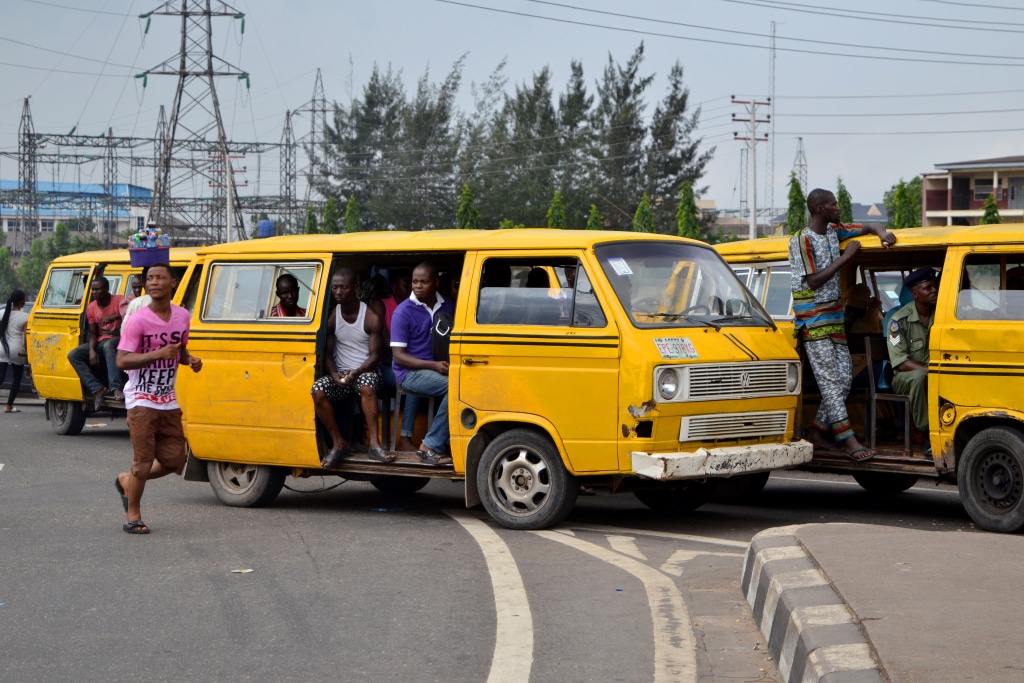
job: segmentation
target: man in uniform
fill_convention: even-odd
[[[886,333],[889,356],[895,373],[892,385],[895,393],[910,396],[910,411],[916,428],[927,436],[929,426],[927,385],[929,354],[929,336],[936,306],[939,274],[930,267],[917,269],[908,275],[903,284],[912,292],[913,300],[900,308],[892,316]],[[925,456],[931,456],[930,444],[925,445]]]

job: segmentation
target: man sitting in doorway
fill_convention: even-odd
[[[437,269],[432,263],[424,262],[415,267],[412,275],[410,296],[396,308],[392,321],[391,338],[394,371],[398,385],[404,390],[441,398],[437,412],[417,452],[417,456],[425,463],[436,465],[450,465],[453,458],[444,454],[449,438],[447,410],[448,378],[449,362],[434,360],[432,346],[432,332],[434,316],[439,310],[454,315],[454,303],[437,291],[440,283]]]
[[[90,289],[91,299],[86,308],[86,314],[88,326],[88,341],[69,352],[68,359],[93,399],[93,406],[96,411],[101,407],[103,398],[110,390],[118,400],[124,400],[123,391],[124,381],[116,363],[122,316],[120,312],[121,296],[109,293],[109,281],[101,275],[92,281]],[[106,387],[93,375],[92,368],[101,365],[101,360],[106,363],[107,383]]]
[[[279,302],[270,310],[269,317],[306,317],[306,310],[297,306],[299,295],[299,283],[294,275],[286,273],[278,277],[276,284],[276,292]]]
[[[369,457],[379,462],[392,462],[396,456],[382,450],[378,434],[378,411],[377,396],[383,385],[383,380],[378,370],[383,324],[379,315],[358,299],[356,272],[344,267],[333,275],[331,286],[332,296],[336,305],[328,318],[326,347],[333,351],[326,359],[327,375],[317,380],[311,389],[316,415],[325,427],[332,441],[331,449],[321,462],[321,466],[326,469],[336,466],[339,460],[351,454],[351,448],[341,435],[334,414],[333,404],[359,393],[370,442]]]
[[[891,317],[887,334],[889,358],[895,372],[892,384],[894,393],[910,396],[910,410],[915,426],[925,437],[924,455],[929,458],[932,454],[927,438],[929,426],[927,385],[929,354],[929,336],[937,300],[939,276],[933,268],[920,268],[909,274],[904,282],[914,299],[897,310]]]

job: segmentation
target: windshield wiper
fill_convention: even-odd
[[[670,322],[681,320],[691,321],[697,323],[713,328],[717,331],[721,330],[721,326],[716,324],[717,321],[711,321],[683,314],[679,313],[670,314],[668,313],[644,313],[643,315],[655,318],[660,318]]]
[[[751,315],[729,315],[716,318],[715,321],[716,323],[737,321],[742,320],[755,320],[764,323],[769,322],[761,316]]]

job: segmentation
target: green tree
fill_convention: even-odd
[[[5,302],[10,293],[21,286],[21,282],[15,269],[10,251],[5,247],[0,247],[0,304]]]
[[[362,224],[359,205],[353,193],[346,204],[346,209],[344,218],[345,222],[346,232],[351,233],[361,232],[362,228]]]
[[[41,238],[34,238],[31,244],[29,253],[21,256],[18,272],[18,278],[27,291],[38,292],[42,284],[50,260],[47,256],[46,246]]]
[[[324,234],[338,234],[341,232],[339,211],[337,203],[333,195],[330,195],[327,200],[324,207],[322,228]],[[348,210],[346,209],[346,223]]]
[[[499,229],[521,229],[526,226],[523,224],[515,224],[511,219],[502,219],[499,223]]]
[[[800,184],[795,172],[791,172],[789,181],[788,202],[788,207],[785,225],[788,233],[793,234],[799,233],[806,225],[806,199]]]
[[[1001,223],[1001,217],[999,213],[998,205],[994,194],[990,193],[986,198],[984,205],[984,213],[980,221],[980,224],[984,225]]]
[[[840,223],[852,223],[853,219],[852,199],[841,177],[838,177],[836,194],[837,202],[840,213]]]
[[[475,197],[468,184],[464,183],[459,198],[458,209],[456,215],[456,227],[460,229],[475,229],[479,228],[480,214],[475,204]]]
[[[320,231],[318,227],[317,213],[315,207],[311,204],[307,206],[305,222],[305,234],[318,234]]]
[[[920,225],[922,213],[922,181],[920,175],[909,182],[904,182],[902,178],[884,195],[884,203],[888,216],[887,227],[891,229],[898,229]]]
[[[701,212],[697,206],[692,184],[685,180],[680,187],[678,207],[676,212],[677,232],[678,236],[693,239],[700,239],[700,232]]]
[[[633,221],[633,232],[639,232],[652,233],[656,232],[654,215],[652,210],[649,196],[644,193],[635,213]]]
[[[556,190],[549,205],[547,213],[547,227],[553,228],[566,229],[566,214],[560,191]]]

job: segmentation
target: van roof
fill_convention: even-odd
[[[952,245],[971,245],[1017,243],[1024,243],[1024,224],[997,224],[973,226],[947,226],[908,228],[893,231],[898,240],[892,249],[917,249],[931,247],[946,247]],[[714,245],[715,249],[724,257],[741,257],[736,260],[763,261],[788,259],[788,247],[791,235],[770,237]],[[866,235],[855,239],[862,243],[862,250],[879,250],[884,249],[875,235]]]
[[[84,263],[91,264],[99,263],[112,264],[130,264],[130,252],[126,249],[99,250],[82,252],[58,257],[52,261],[50,265],[80,264]],[[185,264],[189,263],[198,250],[194,247],[171,247],[170,254],[171,263]]]
[[[384,251],[392,252],[411,251],[456,251],[472,249],[535,249],[590,248],[597,244],[619,241],[668,240],[707,246],[702,243],[669,235],[611,231],[566,230],[541,228],[524,229],[474,230],[380,231],[345,234],[289,235],[249,240],[198,248],[200,254],[241,253],[339,252]]]

